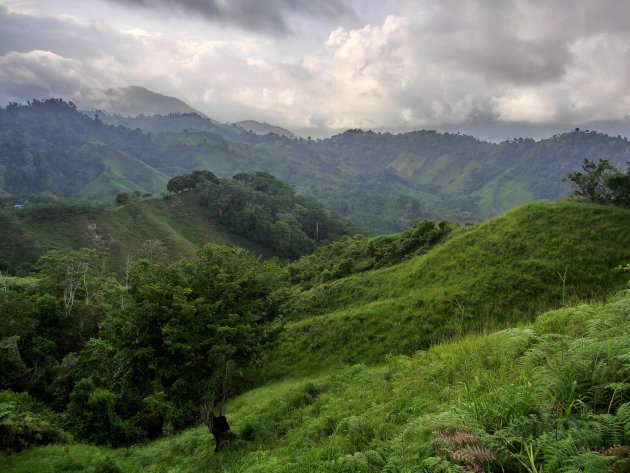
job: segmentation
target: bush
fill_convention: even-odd
[[[136,442],[142,438],[140,431],[130,422],[122,418],[117,411],[118,396],[107,389],[97,387],[91,378],[84,378],[77,383],[70,397],[71,400],[67,410],[68,421],[75,435],[83,440],[99,444],[118,446]]]
[[[69,440],[70,436],[61,429],[58,417],[37,400],[25,393],[15,393],[11,391],[0,391],[0,451],[7,453],[20,451],[33,445],[42,445],[55,442],[61,442]]]

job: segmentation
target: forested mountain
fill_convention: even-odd
[[[94,118],[98,117],[105,124],[116,126],[121,126],[132,129],[139,129],[146,133],[174,132],[178,133],[185,132],[203,132],[216,134],[228,139],[239,141],[247,139],[244,135],[248,133],[245,129],[235,125],[223,124],[209,118],[204,117],[197,113],[174,113],[163,115],[148,115],[126,116],[118,114],[109,114],[105,112],[97,111],[89,114]]]
[[[294,133],[284,128],[264,122],[262,123],[257,121],[252,120],[248,120],[244,121],[239,121],[234,124],[248,131],[260,135],[266,135],[272,133],[282,136],[293,138],[297,136]]]
[[[423,131],[401,134],[378,133],[353,130],[322,140],[293,139],[273,134],[260,136],[192,114],[129,118],[121,117],[87,117],[71,105],[56,99],[23,106],[13,104],[0,111],[0,192],[6,194],[37,193],[111,200],[119,191],[162,192],[169,177],[204,169],[223,177],[243,172],[264,171],[287,181],[300,192],[316,196],[326,205],[349,217],[360,226],[380,233],[403,229],[413,220],[425,218],[466,221],[483,219],[528,201],[560,198],[569,191],[563,179],[567,173],[579,169],[584,159],[606,159],[623,168],[630,160],[630,145],[625,138],[577,130],[540,141],[520,138],[497,144],[480,141],[471,136]]]
[[[242,248],[266,257],[276,256],[285,259],[294,259],[314,251],[317,247],[358,231],[352,223],[324,206],[313,197],[298,195],[290,185],[266,173],[242,173],[230,178],[218,178],[208,171],[175,177],[167,184],[172,194],[157,198],[136,193],[120,193],[117,197],[118,208],[93,203],[48,199],[26,199],[14,209],[13,199],[0,199],[0,271],[18,274],[26,273],[45,252],[58,249],[71,250],[89,248],[110,253],[109,269],[121,275],[132,261],[145,257],[158,261],[174,261],[183,257],[191,257],[207,242]]]
[[[179,113],[201,113],[196,110],[181,100],[155,92],[140,86],[128,86],[112,88],[106,90],[100,94],[99,107],[104,109],[111,113],[116,113],[124,115],[145,115]]]

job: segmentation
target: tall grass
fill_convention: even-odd
[[[296,294],[282,341],[272,356],[264,376],[301,375],[336,364],[360,363],[381,364],[387,354],[410,354],[438,343],[470,333],[484,333],[531,320],[539,312],[585,301],[602,299],[625,284],[627,276],[613,268],[630,259],[630,211],[613,207],[565,202],[553,204],[529,204],[480,225],[456,229],[448,239],[425,254],[391,267],[320,284]]]

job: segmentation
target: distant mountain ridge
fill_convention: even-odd
[[[176,98],[155,92],[140,86],[129,86],[106,89],[102,94],[99,101],[95,104],[95,108],[109,112],[128,116],[166,114],[173,113],[195,113],[205,117],[203,113],[195,109],[181,100]]]
[[[244,121],[239,121],[234,124],[248,131],[250,131],[258,135],[265,135],[269,133],[274,133],[278,135],[283,136],[290,138],[297,137],[294,133],[284,128],[264,122],[260,122],[252,120],[248,120]]]
[[[260,136],[233,125],[223,125],[193,113],[131,118],[116,116],[91,117],[78,111],[75,106],[57,99],[21,105],[13,104],[0,111],[0,193],[11,194],[28,193],[110,200],[119,192],[162,193],[168,178],[197,170],[207,169],[220,176],[231,176],[240,172],[265,171],[293,184],[300,193],[315,196],[329,207],[350,218],[358,225],[380,233],[398,231],[417,219],[469,221],[485,219],[523,203],[538,200],[555,200],[567,194],[570,188],[563,180],[569,172],[580,169],[584,159],[607,159],[621,168],[630,162],[630,145],[626,138],[576,130],[539,141],[523,138],[496,143],[480,141],[472,136],[426,130],[401,134],[351,130],[324,140],[308,140],[269,134]]]

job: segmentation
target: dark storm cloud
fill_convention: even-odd
[[[130,63],[136,59],[138,52],[132,47],[133,38],[105,26],[92,24],[88,25],[82,24],[70,19],[61,19],[23,14],[11,13],[4,7],[0,5],[0,56],[9,52],[27,53],[36,50],[49,51],[66,58],[79,59],[95,58],[101,56],[105,50],[115,53],[117,60],[124,63]]]
[[[108,0],[111,2],[130,6],[167,11],[173,11],[186,15],[201,15],[210,21],[214,21],[224,24],[237,26],[249,30],[273,34],[285,34],[294,32],[288,17],[292,14],[302,14],[324,19],[333,20],[343,17],[353,16],[353,12],[340,0],[235,0],[226,1],[212,0]]]

